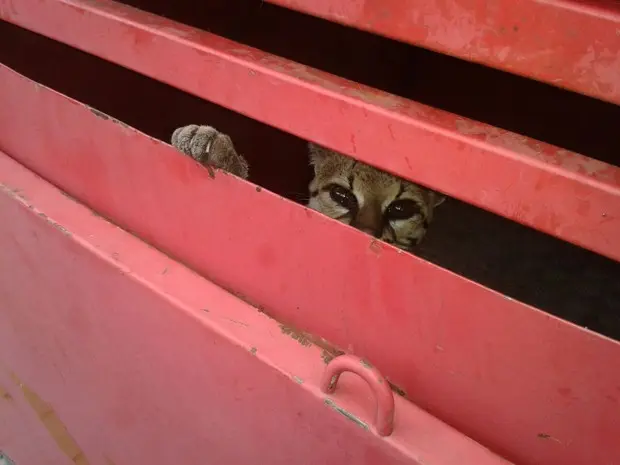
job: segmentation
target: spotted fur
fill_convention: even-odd
[[[433,209],[444,201],[445,197],[435,192],[310,142],[309,156],[315,175],[309,186],[309,207],[326,215],[403,249],[409,250],[422,240],[433,217]],[[243,178],[247,178],[249,171],[247,161],[237,153],[229,137],[208,126],[189,125],[176,129],[172,136],[172,145],[204,164],[223,169]]]

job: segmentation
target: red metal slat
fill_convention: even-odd
[[[505,297],[300,206],[224,173],[211,174],[173,149],[97,112],[4,69],[0,111],[0,143],[9,154],[102,214],[226,287],[240,291],[280,320],[322,336],[350,352],[370,359],[383,373],[405,390],[414,402],[521,465],[585,465],[620,462],[618,407],[620,400],[620,372],[609,367],[620,366],[620,344],[574,326]]]
[[[266,1],[391,38],[531,78],[620,105],[620,4],[613,0],[574,1],[570,0],[497,0],[492,2],[477,0],[367,0],[363,2],[352,0],[266,0]]]
[[[476,205],[620,261],[620,169],[592,159],[365,87],[156,16],[106,0],[0,0],[1,18],[117,63],[299,136],[322,144]],[[5,87],[7,105],[21,105],[20,98]]]
[[[287,335],[275,321],[105,221],[0,152],[0,288],[2,307],[0,319],[0,448],[18,464],[203,464],[355,464],[450,465],[509,465],[505,461],[403,399],[395,398],[396,414],[393,434],[383,439],[360,425],[372,423],[373,400],[364,381],[352,376],[342,377],[334,394],[321,394],[320,385],[325,365],[319,347],[303,345]]]

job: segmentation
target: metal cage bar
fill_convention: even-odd
[[[360,29],[517,74],[620,105],[620,4],[612,0],[591,0],[585,1],[563,0],[500,0],[492,2],[473,0],[367,0],[363,2],[350,0],[266,0],[272,3]]]
[[[620,261],[620,168],[486,125],[475,122],[333,76],[184,25],[107,0],[0,0],[0,18],[116,63],[306,139],[314,141],[394,173],[437,189],[449,195]],[[313,110],[321,108],[320,118]]]

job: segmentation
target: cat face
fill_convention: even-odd
[[[309,144],[310,161],[314,168],[315,176],[309,186],[310,194],[309,207],[339,221],[350,225],[384,241],[403,249],[408,250],[420,243],[425,234],[433,215],[433,209],[444,201],[444,196],[337,153],[313,144]]]

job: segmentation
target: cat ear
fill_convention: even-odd
[[[331,152],[323,147],[309,141],[308,146],[309,154],[309,158],[310,164],[314,166],[315,170],[322,166],[327,160],[331,158]]]

